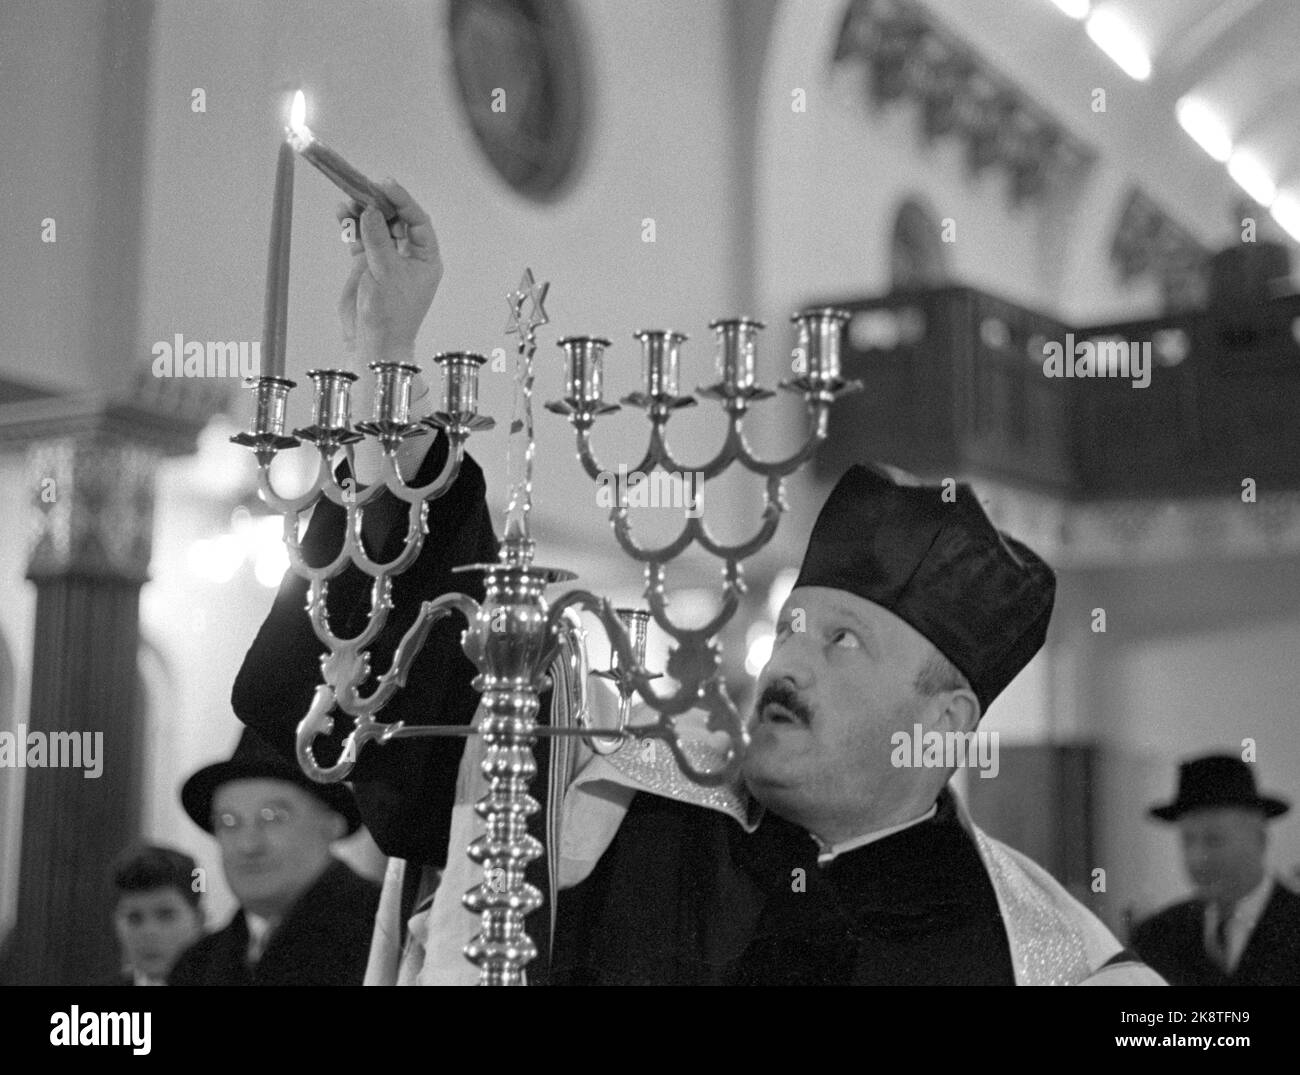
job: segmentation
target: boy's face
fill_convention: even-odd
[[[175,887],[166,887],[143,892],[127,892],[120,895],[114,915],[115,929],[124,960],[135,970],[151,977],[165,979],[178,957],[202,935],[202,916]]]

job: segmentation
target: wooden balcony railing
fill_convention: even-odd
[[[1300,348],[1294,335],[1300,324],[1300,295],[1276,298],[1249,309],[1217,309],[1157,319],[1077,327],[968,287],[951,286],[831,303],[853,311],[844,351],[845,376],[861,378],[867,389],[836,404],[829,437],[816,459],[820,476],[830,479],[857,460],[885,460],[927,476],[981,474],[1073,499],[1239,493],[1243,478],[1253,478],[1260,488],[1300,489]],[[1108,347],[1112,376],[1054,377],[1044,374],[1045,346],[1054,341],[1066,353],[1083,342],[1124,341],[1140,356],[1149,352],[1149,384],[1134,388],[1136,365],[1123,377],[1114,364],[1120,352]]]

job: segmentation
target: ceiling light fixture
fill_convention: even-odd
[[[1253,154],[1240,150],[1234,151],[1228,161],[1228,173],[1249,196],[1262,205],[1269,206],[1276,198],[1276,186],[1262,163]]]
[[[1145,48],[1126,23],[1115,14],[1107,10],[1096,10],[1089,15],[1086,22],[1086,31],[1095,43],[1127,74],[1135,80],[1144,81],[1151,75],[1151,64]]]
[[[1175,110],[1178,121],[1186,133],[1216,162],[1227,162],[1232,154],[1233,147],[1229,132],[1217,115],[1202,100],[1185,96],[1178,100]]]
[[[1082,20],[1087,17],[1091,5],[1090,0],[1052,0],[1053,4],[1068,17],[1077,20]]]

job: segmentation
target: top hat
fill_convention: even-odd
[[[1259,809],[1267,819],[1280,816],[1289,810],[1289,803],[1279,798],[1259,794],[1256,789],[1255,777],[1251,766],[1237,757],[1229,755],[1209,755],[1180,764],[1177,794],[1173,802],[1149,809],[1150,815],[1161,820],[1174,821],[1192,810],[1219,807],[1241,807]]]
[[[218,787],[235,780],[272,779],[290,783],[308,792],[344,818],[349,836],[361,826],[360,814],[352,793],[343,783],[324,784],[313,781],[296,765],[290,763],[272,750],[263,737],[250,728],[245,728],[231,758],[202,768],[189,777],[182,786],[180,796],[183,807],[192,820],[207,832],[212,833],[212,801]]]

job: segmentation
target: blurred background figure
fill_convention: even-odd
[[[360,816],[350,790],[341,784],[315,784],[298,768],[280,759],[254,731],[245,730],[230,760],[203,767],[182,786],[181,803],[193,821],[218,840],[226,880],[241,905],[227,925],[199,942],[180,959],[168,980],[171,985],[362,985],[380,887],[360,876],[332,854],[332,844],[360,828]]]
[[[114,927],[122,958],[122,971],[108,984],[132,986],[163,985],[180,955],[204,934],[203,889],[194,858],[173,848],[150,845],[135,845],[122,852],[114,862],[112,878],[117,897],[113,915]]]
[[[1300,897],[1273,878],[1266,867],[1267,822],[1288,812],[1289,803],[1257,792],[1251,766],[1233,756],[1211,755],[1181,764],[1176,800],[1150,810],[1151,816],[1179,827],[1185,869],[1195,888],[1196,896],[1159,912],[1136,929],[1131,945],[1173,985],[1300,985]]]

